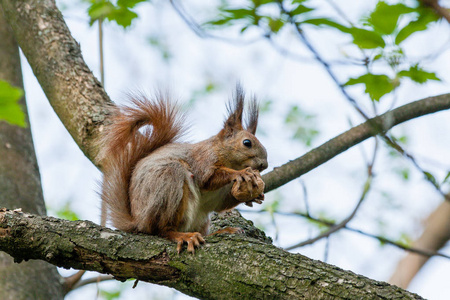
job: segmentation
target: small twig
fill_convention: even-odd
[[[362,235],[376,239],[383,243],[391,245],[406,251],[429,257],[436,256],[445,258],[450,259],[450,255],[443,254],[443,253],[425,250],[419,249],[412,247],[407,246],[401,243],[396,242],[382,236],[374,234],[368,233],[364,231],[347,226],[346,225],[343,229],[350,231],[355,232]],[[301,212],[275,212],[276,214],[288,216],[302,217],[315,222],[331,227],[336,225],[336,223],[318,218],[313,217]],[[240,209],[239,212],[250,213],[267,213],[266,210],[253,211],[255,210],[244,210]]]
[[[442,7],[439,3],[438,0],[420,0],[424,5],[429,7],[433,9],[438,15],[445,19],[450,23],[450,14],[447,8]]]
[[[345,97],[360,114],[368,121],[369,117],[359,106],[356,100],[348,94],[346,90],[332,70],[330,64],[322,58],[318,52],[312,45],[306,37],[303,31],[298,23],[294,19],[290,12],[286,10],[281,2],[279,2],[279,6],[281,11],[288,16],[290,22],[294,27],[298,36],[303,43],[309,50],[313,55],[316,60],[323,66],[325,70],[333,81],[337,85],[341,92]]]
[[[373,176],[373,168],[376,158],[377,151],[378,147],[378,143],[375,143],[375,146],[373,154],[372,160],[367,166],[367,178],[363,190],[362,194],[356,206],[350,215],[345,219],[341,222],[330,227],[327,231],[320,234],[314,238],[311,238],[305,241],[292,246],[286,248],[286,250],[291,250],[295,248],[304,246],[315,242],[321,239],[327,237],[327,244],[329,239],[328,239],[331,234],[341,229],[346,227],[349,222],[353,219],[365,198],[370,189]],[[308,216],[310,211],[307,211]]]
[[[111,275],[101,275],[97,276],[85,279],[80,281],[75,285],[74,286],[72,290],[76,289],[89,284],[101,282],[111,280],[112,280],[115,278]]]
[[[272,35],[270,34],[265,35],[265,36],[271,46],[278,52],[283,56],[287,57],[296,61],[309,64],[316,63],[316,61],[310,57],[303,56],[290,51],[287,49],[281,46],[275,42]],[[348,65],[353,66],[358,65],[356,66],[361,66],[365,65],[364,61],[356,59],[352,59],[354,60],[337,60],[329,61],[328,64],[331,65],[341,65],[343,66]]]
[[[305,206],[306,213],[309,217],[310,214],[308,198],[308,194],[307,190],[306,185],[303,180],[300,180],[300,183],[302,187],[303,193],[303,198]]]
[[[436,190],[445,200],[450,201],[450,194],[447,194],[441,190],[441,188],[427,176],[426,175],[426,171],[422,169],[413,156],[404,150],[397,142],[385,135],[382,137],[388,145],[389,145],[398,152],[411,161],[414,166],[415,166],[417,170],[423,174],[425,178]]]
[[[436,256],[442,257],[445,258],[450,259],[450,255],[448,255],[438,252],[420,249],[412,247],[407,246],[401,243],[393,241],[382,236],[377,235],[368,233],[361,230],[349,227],[346,227],[347,230],[361,234],[370,237],[374,238],[378,240],[383,243],[389,244],[404,250],[410,252],[418,254],[429,257]]]
[[[354,26],[353,22],[348,18],[348,17],[335,2],[331,0],[327,0],[328,4],[334,9],[339,16],[349,24],[352,26]]]
[[[330,241],[330,237],[327,237],[326,240],[326,242],[324,250],[324,260],[322,261],[327,262],[328,260],[329,255]]]
[[[285,248],[287,250],[291,250],[297,248],[314,243],[320,239],[328,237],[332,234],[346,227],[346,226],[353,218],[356,214],[362,203],[366,197],[367,194],[370,189],[372,177],[372,173],[369,173],[368,177],[364,185],[363,191],[361,196],[357,204],[350,215],[341,222],[330,227],[327,231],[322,233],[315,237],[296,244]]]
[[[64,278],[64,293],[66,294],[76,288],[77,284],[79,284],[80,280],[85,273],[87,271],[81,270],[70,276]]]
[[[259,41],[264,38],[264,36],[260,36],[256,38],[246,41],[222,37],[205,32],[201,26],[187,13],[185,11],[181,4],[176,0],[169,0],[172,6],[176,12],[187,25],[198,37],[203,38],[207,38],[214,39],[233,44],[234,45],[248,45]]]
[[[98,19],[99,40],[99,53],[100,69],[100,73],[101,83],[103,87],[104,89],[105,87],[105,80],[104,63],[104,59],[103,40],[103,28],[102,23],[103,25],[103,19],[99,18],[101,19]]]

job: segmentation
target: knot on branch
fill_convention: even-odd
[[[240,213],[236,210],[233,210],[219,214],[214,212],[211,216],[211,224],[209,228],[209,232],[215,232],[221,229],[228,227],[238,227],[242,229],[247,237],[254,238],[264,243],[271,244],[273,243],[272,239],[266,235],[263,231],[255,227],[252,221],[246,219],[242,217]]]

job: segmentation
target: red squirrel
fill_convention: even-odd
[[[193,144],[176,142],[184,131],[184,117],[168,97],[160,94],[154,100],[149,100],[142,96],[134,97],[130,106],[122,106],[112,105],[110,123],[104,126],[99,142],[100,151],[97,159],[102,165],[104,174],[101,198],[105,205],[112,223],[117,229],[129,232],[139,232],[157,235],[176,242],[178,254],[186,241],[188,251],[193,253],[195,248],[204,242],[203,236],[207,234],[209,223],[209,214],[213,211],[219,212],[230,209],[241,203],[251,206],[252,202],[261,203],[264,198],[264,185],[259,172],[267,168],[267,151],[255,136],[258,119],[258,108],[256,100],[252,99],[247,116],[247,125],[243,126],[244,93],[238,84],[233,98],[228,105],[228,114],[223,127],[218,134],[206,140]],[[235,233],[239,229],[229,228],[220,232]]]

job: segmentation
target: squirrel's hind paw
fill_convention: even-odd
[[[184,243],[187,243],[187,251],[193,254],[195,253],[195,248],[197,248],[201,246],[199,245],[205,243],[205,241],[202,235],[198,232],[169,232],[167,235],[168,239],[173,240],[171,241],[177,242],[177,250],[178,254],[180,254]]]

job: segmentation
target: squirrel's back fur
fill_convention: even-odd
[[[96,159],[103,165],[104,177],[102,187],[102,200],[105,204],[115,228],[126,231],[134,231],[136,226],[135,221],[131,213],[130,198],[129,194],[131,177],[137,163],[152,152],[164,145],[175,142],[183,133],[183,128],[184,115],[178,111],[176,106],[167,96],[160,93],[154,99],[148,99],[143,96],[135,96],[131,98],[131,105],[121,107],[114,105],[110,107],[111,115],[110,122],[105,127],[98,144],[100,151]]]

